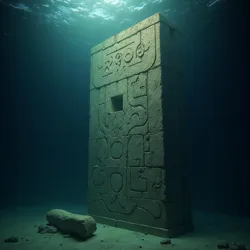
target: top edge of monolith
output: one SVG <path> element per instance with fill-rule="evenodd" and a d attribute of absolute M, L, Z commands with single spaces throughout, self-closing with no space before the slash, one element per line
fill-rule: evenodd
<path fill-rule="evenodd" d="M 161 22 L 167 25 L 171 28 L 175 29 L 175 27 L 170 22 L 167 18 L 160 13 L 157 13 L 153 15 L 144 20 L 113 36 L 101 43 L 91 48 L 91 55 L 96 53 L 101 50 L 105 49 L 112 46 L 116 43 L 118 43 L 126 38 L 131 36 L 142 30 L 147 28 L 159 22 Z"/>

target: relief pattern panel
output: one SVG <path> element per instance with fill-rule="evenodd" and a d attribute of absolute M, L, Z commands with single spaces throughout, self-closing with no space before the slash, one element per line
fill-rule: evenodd
<path fill-rule="evenodd" d="M 99 50 L 92 54 L 91 73 L 90 103 L 89 138 L 89 180 L 88 184 L 89 192 L 89 213 L 101 221 L 107 222 L 112 221 L 117 225 L 122 221 L 128 228 L 135 229 L 135 225 L 143 226 L 145 232 L 151 228 L 165 231 L 180 224 L 174 215 L 178 209 L 175 201 L 165 196 L 172 187 L 166 182 L 168 173 L 164 160 L 164 138 L 162 82 L 162 67 L 155 62 L 160 58 L 158 46 L 160 42 L 159 22 L 137 31 L 133 34 Z M 153 230 L 148 231 L 152 233 L 159 234 Z"/>
<path fill-rule="evenodd" d="M 123 40 L 116 43 L 112 46 L 98 52 L 92 55 L 92 83 L 95 88 L 99 88 L 110 83 L 139 73 L 147 70 L 152 67 L 154 63 L 156 58 L 155 39 L 155 26 L 153 25 L 146 29 L 142 30 L 131 36 L 126 38 Z"/>

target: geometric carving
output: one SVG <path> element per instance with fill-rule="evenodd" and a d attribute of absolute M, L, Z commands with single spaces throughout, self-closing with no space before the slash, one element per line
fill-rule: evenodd
<path fill-rule="evenodd" d="M 99 88 L 110 83 L 136 74 L 147 70 L 152 67 L 155 61 L 155 35 L 154 37 L 155 30 L 154 26 L 152 26 L 130 37 L 129 37 L 118 43 L 114 44 L 114 46 L 105 48 L 98 52 L 92 55 L 92 72 L 96 72 L 92 76 L 92 83 L 95 88 Z"/>
<path fill-rule="evenodd" d="M 128 145 L 128 166 L 131 167 L 137 167 L 144 166 L 144 161 L 143 142 L 143 135 L 133 135 L 129 138 Z"/>
<path fill-rule="evenodd" d="M 181 136 L 182 127 L 184 119 L 181 113 L 183 100 L 182 73 L 179 41 L 181 37 L 179 32 L 173 28 L 159 13 L 149 18 L 105 41 L 91 49 L 90 115 L 89 126 L 89 177 L 88 181 L 89 195 L 89 212 L 99 223 L 105 223 L 167 237 L 173 236 L 187 231 L 192 226 L 188 194 L 187 182 L 184 170 L 186 166 L 184 148 Z"/>
<path fill-rule="evenodd" d="M 149 167 L 163 167 L 164 165 L 164 153 L 163 136 L 163 132 L 160 132 L 155 134 L 149 135 L 149 151 L 147 152 L 145 152 L 145 165 Z"/>

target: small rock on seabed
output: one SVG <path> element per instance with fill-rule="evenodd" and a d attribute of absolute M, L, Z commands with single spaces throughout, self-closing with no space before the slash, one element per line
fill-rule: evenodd
<path fill-rule="evenodd" d="M 47 225 L 40 225 L 38 228 L 37 232 L 41 234 L 52 234 L 57 233 L 57 228 L 53 226 Z"/>
<path fill-rule="evenodd" d="M 247 250 L 246 246 L 243 244 L 231 243 L 231 244 L 225 241 L 224 242 L 218 243 L 217 246 L 218 249 L 224 250 L 228 249 L 226 250 Z"/>
<path fill-rule="evenodd" d="M 171 244 L 171 240 L 169 239 L 165 239 L 161 241 L 160 244 L 163 245 L 167 245 Z"/>
<path fill-rule="evenodd" d="M 19 241 L 18 237 L 12 236 L 7 238 L 3 241 L 6 243 L 15 243 Z"/>

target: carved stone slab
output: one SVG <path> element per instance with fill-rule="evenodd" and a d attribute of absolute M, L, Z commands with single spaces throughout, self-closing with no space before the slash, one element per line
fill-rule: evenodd
<path fill-rule="evenodd" d="M 185 124 L 184 100 L 185 90 L 182 79 L 181 36 L 180 32 L 170 25 L 159 13 L 97 45 L 91 51 L 90 113 L 89 146 L 89 213 L 99 222 L 138 231 L 146 232 L 157 235 L 170 237 L 183 233 L 192 228 L 192 224 L 186 175 Z"/>

